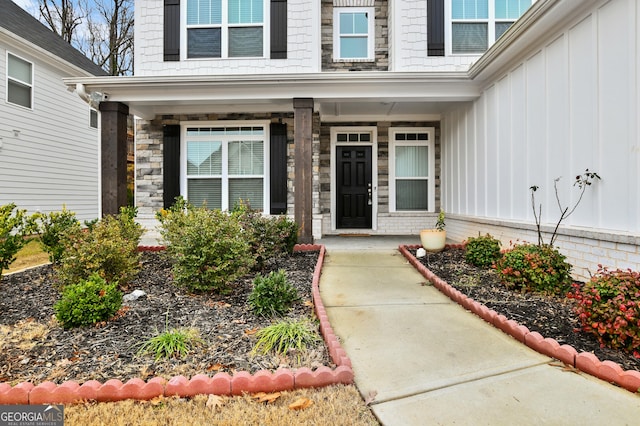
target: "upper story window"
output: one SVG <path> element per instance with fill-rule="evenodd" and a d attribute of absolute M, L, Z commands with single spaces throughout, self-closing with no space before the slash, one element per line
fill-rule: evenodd
<path fill-rule="evenodd" d="M 89 120 L 91 129 L 92 128 L 98 128 L 98 111 L 92 108 L 90 110 L 90 115 Z"/>
<path fill-rule="evenodd" d="M 28 108 L 32 108 L 33 100 L 33 64 L 9 53 L 7 55 L 7 102 Z"/>
<path fill-rule="evenodd" d="M 532 4 L 532 0 L 453 0 L 447 2 L 450 7 L 447 14 L 449 23 L 446 27 L 449 34 L 447 50 L 451 54 L 480 54 L 487 50 Z"/>
<path fill-rule="evenodd" d="M 333 32 L 333 42 L 334 60 L 365 60 L 369 61 L 374 60 L 375 33 L 374 29 L 375 19 L 375 11 L 373 7 L 365 7 L 361 8 L 353 7 L 334 7 Z"/>
<path fill-rule="evenodd" d="M 187 0 L 186 25 L 187 58 L 220 58 L 243 57 L 265 57 L 264 43 L 265 23 L 265 0 Z"/>

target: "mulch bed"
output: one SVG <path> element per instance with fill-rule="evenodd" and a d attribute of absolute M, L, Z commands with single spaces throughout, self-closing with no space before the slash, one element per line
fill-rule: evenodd
<path fill-rule="evenodd" d="M 172 283 L 171 265 L 164 252 L 146 252 L 141 254 L 141 269 L 139 275 L 129 286 L 129 291 L 141 289 L 148 295 L 135 301 L 125 303 L 125 308 L 112 320 L 96 326 L 64 330 L 55 319 L 53 306 L 60 296 L 54 285 L 54 273 L 50 265 L 2 277 L 0 284 L 0 331 L 0 365 L 0 382 L 15 384 L 26 380 L 35 384 L 48 380 L 59 383 L 69 380 L 84 382 L 94 379 L 102 382 L 113 378 L 125 381 L 135 377 L 146 379 L 157 376 L 167 378 L 177 375 L 189 377 L 202 373 L 212 375 L 218 372 L 246 371 L 253 373 L 263 369 L 273 371 L 281 367 L 288 368 L 328 366 L 334 368 L 322 339 L 303 356 L 292 354 L 286 357 L 266 355 L 250 355 L 256 340 L 255 331 L 272 323 L 272 319 L 258 316 L 251 312 L 247 300 L 252 288 L 252 275 L 235 282 L 229 295 L 203 294 L 190 294 Z M 311 299 L 312 276 L 318 257 L 318 252 L 298 252 L 278 259 L 269 264 L 269 270 L 284 269 L 290 282 L 295 286 L 301 299 L 288 314 L 287 318 L 311 318 L 313 314 Z M 138 345 L 160 332 L 177 327 L 193 327 L 198 329 L 204 344 L 185 357 L 156 361 L 151 355 L 137 356 Z M 35 324 L 42 324 L 46 329 L 45 336 L 29 341 L 15 331 L 28 329 Z"/>
<path fill-rule="evenodd" d="M 640 359 L 621 351 L 601 347 L 595 336 L 581 331 L 579 320 L 573 310 L 573 301 L 567 298 L 508 290 L 500 281 L 495 270 L 475 267 L 464 260 L 464 251 L 460 249 L 447 249 L 439 253 L 430 253 L 418 260 L 443 280 L 470 298 L 526 327 L 531 331 L 540 333 L 543 337 L 555 339 L 561 345 L 566 344 L 571 346 L 579 352 L 590 352 L 597 356 L 601 361 L 608 360 L 618 363 L 625 370 L 640 370 Z M 417 250 L 410 250 L 414 256 Z"/>

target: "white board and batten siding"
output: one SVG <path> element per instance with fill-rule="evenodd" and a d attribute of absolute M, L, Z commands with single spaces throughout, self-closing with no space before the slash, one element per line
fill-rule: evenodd
<path fill-rule="evenodd" d="M 588 168 L 603 177 L 588 189 L 574 214 L 567 220 L 557 244 L 575 266 L 576 275 L 586 277 L 595 271 L 599 262 L 611 267 L 640 269 L 640 145 L 638 127 L 640 108 L 640 5 L 634 0 L 600 1 L 589 11 L 580 15 L 518 58 L 499 76 L 486 83 L 479 99 L 443 114 L 442 127 L 442 191 L 443 207 L 451 216 L 448 226 L 451 237 L 461 240 L 487 230 L 507 243 L 518 238 L 536 242 L 529 187 L 538 184 L 537 202 L 542 204 L 542 222 L 550 226 L 560 216 L 552 184 L 558 176 L 559 197 L 564 206 L 575 204 L 579 195 L 578 188 L 572 186 L 576 176 Z"/>
<path fill-rule="evenodd" d="M 67 90 L 61 79 L 65 76 L 57 68 L 33 55 L 7 43 L 0 43 L 0 75 L 2 79 L 0 86 L 0 205 L 15 203 L 20 209 L 27 209 L 29 213 L 59 211 L 64 207 L 76 213 L 79 220 L 89 220 L 98 217 L 100 212 L 99 165 L 99 129 L 90 127 L 90 108 L 78 95 Z M 33 64 L 33 108 L 29 109 L 8 103 L 6 94 L 7 86 L 7 51 Z"/>

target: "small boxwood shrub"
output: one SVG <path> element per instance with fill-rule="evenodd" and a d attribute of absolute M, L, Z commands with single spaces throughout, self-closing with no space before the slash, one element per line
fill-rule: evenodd
<path fill-rule="evenodd" d="M 38 228 L 39 240 L 42 247 L 49 255 L 49 260 L 53 263 L 59 263 L 65 251 L 64 234 L 71 232 L 78 231 L 81 225 L 74 212 L 68 210 L 64 206 L 61 212 L 40 213 L 36 213 L 33 217 L 38 224 Z"/>
<path fill-rule="evenodd" d="M 88 279 L 93 273 L 97 273 L 108 282 L 118 282 L 120 286 L 125 286 L 136 277 L 139 267 L 139 253 L 137 248 L 144 229 L 136 223 L 129 210 L 115 216 L 106 216 L 89 228 L 83 229 L 75 228 L 63 235 L 64 252 L 55 268 L 57 279 L 62 287 Z"/>
<path fill-rule="evenodd" d="M 173 261 L 173 273 L 175 283 L 195 292 L 208 291 L 227 292 L 230 288 L 230 284 L 249 271 L 255 262 L 251 252 L 249 243 L 237 217 L 218 210 L 209 210 L 204 207 L 194 207 L 180 198 L 172 208 L 160 211 L 157 216 L 161 225 L 160 233 L 167 244 L 167 252 Z"/>
<path fill-rule="evenodd" d="M 270 272 L 267 276 L 257 275 L 253 282 L 253 289 L 249 297 L 248 301 L 253 312 L 259 315 L 271 316 L 282 315 L 288 312 L 291 307 L 299 298 L 296 288 L 288 281 L 284 270 L 280 270 L 276 272 Z"/>
<path fill-rule="evenodd" d="M 25 238 L 33 229 L 33 224 L 26 214 L 26 210 L 18 209 L 14 203 L 4 205 L 0 206 L 0 278 L 2 275 L 2 270 L 7 269 L 10 264 L 15 260 L 17 252 L 26 244 Z"/>
<path fill-rule="evenodd" d="M 501 244 L 499 240 L 496 239 L 489 234 L 484 236 L 472 237 L 468 239 L 465 249 L 465 260 L 469 263 L 476 266 L 485 268 L 492 266 L 495 262 L 501 258 L 500 248 Z"/>
<path fill-rule="evenodd" d="M 114 316 L 121 306 L 122 302 L 122 294 L 119 290 L 116 283 L 109 284 L 100 276 L 96 272 L 86 280 L 78 283 L 66 286 L 63 290 L 61 300 L 54 305 L 54 310 L 57 318 L 65 329 L 75 327 L 92 325 L 101 321 L 105 321 Z"/>
<path fill-rule="evenodd" d="M 500 278 L 508 288 L 517 290 L 559 294 L 563 294 L 570 288 L 572 281 L 570 274 L 572 265 L 565 261 L 566 257 L 553 247 L 546 245 L 521 244 L 504 253 L 503 257 L 496 263 L 496 269 Z"/>
<path fill-rule="evenodd" d="M 597 273 L 585 285 L 573 284 L 574 291 L 569 293 L 568 297 L 575 299 L 577 303 L 575 310 L 578 315 L 583 330 L 596 336 L 602 346 L 625 351 L 631 353 L 640 359 L 640 272 L 618 269 L 611 271 L 599 265 Z"/>
<path fill-rule="evenodd" d="M 298 226 L 294 221 L 285 216 L 263 216 L 261 212 L 252 210 L 246 203 L 241 202 L 234 207 L 232 214 L 238 218 L 244 230 L 254 256 L 256 269 L 261 270 L 265 268 L 269 261 L 283 255 L 291 254 L 297 241 Z"/>

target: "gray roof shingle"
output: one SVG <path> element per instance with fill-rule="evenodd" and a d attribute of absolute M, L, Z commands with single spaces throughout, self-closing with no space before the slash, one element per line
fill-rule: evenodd
<path fill-rule="evenodd" d="M 27 12 L 11 0 L 0 0 L 0 26 L 20 37 L 38 46 L 63 60 L 80 68 L 94 75 L 106 75 L 106 72 L 94 63 L 78 50 L 73 47 Z"/>

